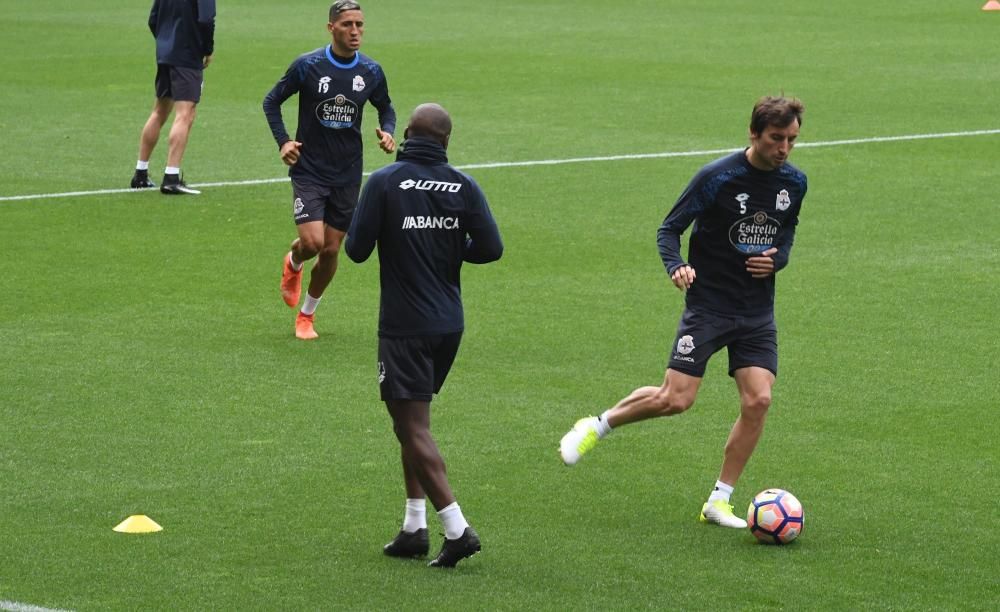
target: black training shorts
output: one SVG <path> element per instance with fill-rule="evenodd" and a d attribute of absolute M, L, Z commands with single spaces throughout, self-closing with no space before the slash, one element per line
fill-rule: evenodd
<path fill-rule="evenodd" d="M 431 401 L 433 395 L 439 392 L 454 362 L 463 332 L 442 335 L 403 337 L 379 337 L 378 350 L 378 376 L 382 400 L 406 400 Z"/>
<path fill-rule="evenodd" d="M 723 347 L 727 347 L 729 359 L 729 375 L 732 376 L 737 369 L 754 366 L 764 368 L 777 375 L 777 330 L 772 312 L 748 317 L 723 315 L 690 309 L 685 309 L 679 324 L 668 367 L 694 377 L 703 377 L 710 357 Z"/>
<path fill-rule="evenodd" d="M 348 230 L 359 197 L 360 185 L 341 187 L 323 186 L 299 181 L 293 178 L 292 182 L 293 192 L 293 215 L 296 225 L 314 221 L 324 221 L 326 225 L 343 232 Z"/>
<path fill-rule="evenodd" d="M 158 64 L 155 82 L 156 98 L 169 98 L 175 101 L 188 101 L 196 103 L 200 101 L 203 85 L 203 71 L 199 69 L 172 66 L 163 64 Z"/>

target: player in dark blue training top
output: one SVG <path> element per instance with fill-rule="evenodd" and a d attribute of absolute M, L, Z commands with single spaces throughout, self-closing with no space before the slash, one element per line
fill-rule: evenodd
<path fill-rule="evenodd" d="M 746 528 L 746 522 L 733 514 L 730 496 L 762 433 L 777 371 L 777 337 L 773 308 L 775 284 L 774 274 L 787 265 L 801 205 L 807 189 L 806 175 L 786 161 L 799 133 L 804 108 L 799 100 L 780 97 L 765 97 L 756 103 L 750 120 L 750 147 L 708 164 L 697 173 L 659 228 L 658 245 L 663 263 L 674 285 L 688 294 L 663 385 L 639 388 L 599 417 L 581 418 L 559 444 L 564 463 L 573 465 L 615 427 L 654 417 L 679 414 L 693 405 L 709 358 L 724 346 L 728 348 L 729 372 L 737 384 L 742 410 L 729 435 L 719 478 L 699 516 L 702 521 L 734 528 Z M 687 262 L 681 258 L 680 236 L 693 222 Z"/>
<path fill-rule="evenodd" d="M 381 296 L 378 335 L 378 374 L 382 399 L 387 405 L 401 449 L 407 503 L 403 526 L 396 538 L 384 547 L 385 554 L 398 557 L 420 557 L 429 550 L 424 497 L 429 497 L 443 524 L 445 538 L 441 551 L 429 565 L 448 568 L 480 550 L 479 537 L 466 521 L 448 483 L 444 463 L 430 431 L 430 403 L 445 381 L 456 355 L 464 327 L 459 273 L 463 262 L 486 263 L 500 259 L 504 247 L 485 197 L 474 180 L 448 164 L 446 153 L 452 122 L 446 110 L 435 104 L 423 104 L 414 110 L 405 132 L 405 140 L 395 163 L 370 175 L 351 223 L 345 249 L 351 260 L 365 262 L 377 244 L 380 267 Z"/>
<path fill-rule="evenodd" d="M 300 340 L 318 338 L 313 326 L 314 313 L 323 294 L 336 272 L 339 251 L 356 205 L 362 178 L 363 146 L 361 132 L 363 108 L 368 101 L 377 109 L 379 126 L 375 131 L 381 148 L 388 154 L 395 150 L 394 132 L 396 117 L 390 98 L 385 74 L 379 64 L 359 51 L 364 28 L 364 18 L 360 5 L 350 0 L 338 0 L 330 7 L 328 28 L 333 43 L 298 57 L 264 99 L 263 108 L 282 159 L 289 166 L 293 192 L 292 211 L 298 234 L 285 258 L 281 286 L 282 298 L 293 309 L 300 299 L 302 269 L 304 262 L 318 255 L 303 304 L 296 318 L 295 333 Z M 286 131 L 280 107 L 291 95 L 298 95 L 298 123 L 296 136 L 293 140 Z"/>
<path fill-rule="evenodd" d="M 156 41 L 157 72 L 155 80 L 155 102 L 151 113 L 142 130 L 136 169 L 130 184 L 132 189 L 148 189 L 156 186 L 148 177 L 149 160 L 158 141 L 161 130 L 172 111 L 174 119 L 169 135 L 166 169 L 160 189 L 162 193 L 169 195 L 194 195 L 200 192 L 187 186 L 181 177 L 180 168 L 202 91 L 203 71 L 211 62 L 214 51 L 214 33 L 216 10 L 215 0 L 154 0 L 148 20 L 148 25 Z"/>

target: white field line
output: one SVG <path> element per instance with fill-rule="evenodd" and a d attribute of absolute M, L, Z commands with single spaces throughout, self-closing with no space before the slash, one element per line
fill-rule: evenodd
<path fill-rule="evenodd" d="M 70 612 L 65 610 L 47 608 L 24 603 L 4 600 L 0 601 L 0 610 L 8 612 Z"/>
<path fill-rule="evenodd" d="M 540 160 L 468 164 L 456 166 L 462 170 L 537 166 L 595 162 L 602 162 L 716 155 L 726 154 L 739 149 L 740 147 L 733 148 L 638 154 L 631 154 Z M 996 135 L 1000 134 L 1000 128 L 980 130 L 877 137 L 798 143 L 796 148 L 811 148 L 936 139 Z M 0 196 L 0 202 L 126 193 L 133 193 L 131 189 L 119 188 L 57 193 L 4 196 Z M 287 177 L 199 183 L 190 185 L 194 187 L 223 187 L 256 185 L 289 182 Z"/>

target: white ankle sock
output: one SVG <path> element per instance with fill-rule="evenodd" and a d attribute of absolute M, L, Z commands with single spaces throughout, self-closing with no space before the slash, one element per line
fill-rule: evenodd
<path fill-rule="evenodd" d="M 136 166 L 136 170 L 148 170 L 149 165 L 149 161 L 138 160 Z"/>
<path fill-rule="evenodd" d="M 469 524 L 466 520 L 457 502 L 454 502 L 437 512 L 445 531 L 445 535 L 446 539 L 452 540 L 460 538 Z"/>
<path fill-rule="evenodd" d="M 174 175 L 179 175 L 180 171 L 180 167 L 169 167 L 169 166 L 165 168 L 165 174 Z"/>
<path fill-rule="evenodd" d="M 599 415 L 596 429 L 599 440 L 603 438 L 611 432 L 612 428 L 607 420 L 610 409 Z"/>
<path fill-rule="evenodd" d="M 302 314 L 309 315 L 313 315 L 318 306 L 321 298 L 314 298 L 307 293 L 305 300 L 301 309 Z"/>
<path fill-rule="evenodd" d="M 404 522 L 403 521 L 402 530 L 409 533 L 412 533 L 420 529 L 424 529 L 427 527 L 426 518 L 426 508 L 425 499 L 421 499 L 407 498 L 406 502 Z"/>
<path fill-rule="evenodd" d="M 709 503 L 717 500 L 721 500 L 727 503 L 729 503 L 734 487 L 731 486 L 721 481 L 717 481 L 714 489 L 711 493 L 708 500 Z"/>

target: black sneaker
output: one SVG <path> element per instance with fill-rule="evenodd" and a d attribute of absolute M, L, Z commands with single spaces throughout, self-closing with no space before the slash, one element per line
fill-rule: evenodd
<path fill-rule="evenodd" d="M 423 557 L 427 555 L 429 548 L 428 530 L 423 528 L 411 533 L 401 530 L 393 540 L 384 546 L 383 551 L 385 555 L 393 557 L 412 558 Z"/>
<path fill-rule="evenodd" d="M 428 565 L 432 567 L 452 568 L 461 560 L 472 556 L 481 550 L 481 543 L 478 535 L 473 528 L 469 525 L 458 539 L 451 540 L 445 539 L 440 552 L 434 560 L 430 561 Z"/>
<path fill-rule="evenodd" d="M 130 188 L 135 189 L 151 189 L 156 187 L 156 184 L 149 179 L 147 170 L 136 170 L 130 182 Z"/>
<path fill-rule="evenodd" d="M 168 195 L 199 195 L 201 191 L 188 187 L 184 181 L 180 177 L 180 175 L 175 175 L 165 174 L 162 185 L 160 187 L 161 193 Z"/>

